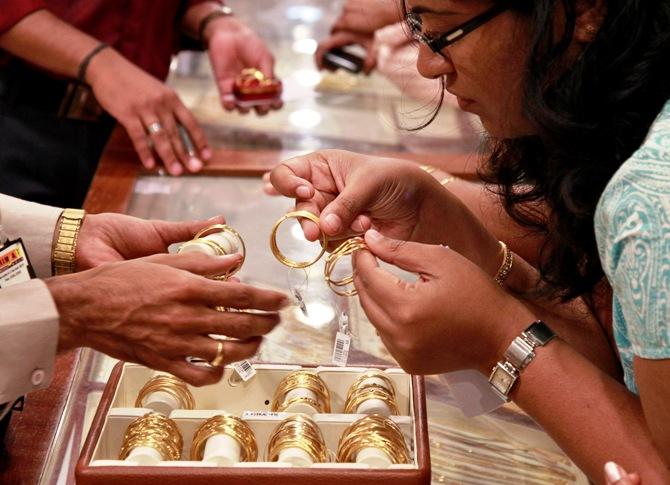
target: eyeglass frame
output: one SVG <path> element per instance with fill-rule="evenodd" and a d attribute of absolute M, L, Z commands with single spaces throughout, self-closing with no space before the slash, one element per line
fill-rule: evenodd
<path fill-rule="evenodd" d="M 420 15 L 413 12 L 407 12 L 405 16 L 405 21 L 409 28 L 414 39 L 425 44 L 436 54 L 440 54 L 443 49 L 461 39 L 469 33 L 483 25 L 510 8 L 508 2 L 503 1 L 494 5 L 494 6 L 469 20 L 459 25 L 436 38 L 432 38 L 420 32 L 416 27 L 422 27 Z"/>

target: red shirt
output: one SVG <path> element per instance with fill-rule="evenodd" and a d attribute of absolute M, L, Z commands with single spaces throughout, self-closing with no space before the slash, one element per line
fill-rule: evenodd
<path fill-rule="evenodd" d="M 208 0 L 0 0 L 0 35 L 10 29 L 23 18 L 39 9 L 47 9 L 58 17 L 86 33 L 112 46 L 129 60 L 159 79 L 163 79 L 167 76 L 172 55 L 177 49 L 180 35 L 179 26 L 182 14 L 192 6 Z"/>

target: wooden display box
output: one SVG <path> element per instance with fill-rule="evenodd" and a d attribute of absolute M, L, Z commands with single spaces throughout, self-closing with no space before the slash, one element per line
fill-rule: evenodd
<path fill-rule="evenodd" d="M 392 418 L 403 432 L 412 460 L 411 464 L 395 465 L 385 469 L 370 468 L 366 465 L 347 463 L 323 463 L 304 468 L 270 462 L 238 463 L 230 467 L 215 467 L 202 462 L 189 461 L 191 443 L 195 431 L 202 422 L 210 417 L 224 412 L 242 417 L 253 430 L 257 440 L 260 460 L 264 459 L 266 444 L 273 429 L 288 413 L 270 413 L 270 406 L 276 387 L 284 376 L 295 370 L 309 368 L 304 366 L 256 364 L 257 374 L 247 382 L 240 381 L 232 368 L 226 368 L 222 380 L 216 384 L 199 388 L 188 386 L 196 401 L 195 410 L 175 410 L 170 415 L 180 429 L 184 443 L 181 460 L 160 462 L 157 466 L 136 466 L 117 460 L 125 429 L 133 420 L 147 413 L 148 409 L 133 407 L 137 395 L 144 383 L 154 375 L 153 371 L 139 365 L 118 363 L 112 372 L 84 445 L 76 469 L 76 480 L 79 485 L 88 485 L 105 483 L 170 485 L 183 484 L 210 485 L 217 482 L 232 485 L 268 485 L 295 484 L 341 485 L 344 481 L 358 485 L 378 484 L 415 485 L 430 483 L 430 465 L 424 382 L 422 376 L 410 376 L 399 369 L 383 368 L 395 384 L 400 415 Z M 342 431 L 362 415 L 342 414 L 347 390 L 358 376 L 370 367 L 310 367 L 326 382 L 331 394 L 331 413 L 311 416 L 319 426 L 329 449 L 335 451 Z"/>

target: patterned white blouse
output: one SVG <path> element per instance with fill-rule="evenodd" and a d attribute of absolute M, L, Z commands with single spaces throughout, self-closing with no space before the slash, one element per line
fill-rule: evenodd
<path fill-rule="evenodd" d="M 633 370 L 633 356 L 649 359 L 670 359 L 670 100 L 665 106 L 652 126 L 645 142 L 619 169 L 608 183 L 599 201 L 595 215 L 595 232 L 602 266 L 613 290 L 613 320 L 614 334 L 624 369 L 626 386 L 633 392 L 638 393 Z"/>

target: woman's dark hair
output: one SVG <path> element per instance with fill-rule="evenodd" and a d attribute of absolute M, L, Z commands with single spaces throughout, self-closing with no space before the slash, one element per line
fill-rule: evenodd
<path fill-rule="evenodd" d="M 576 17 L 573 0 L 508 0 L 509 8 L 528 19 L 532 27 L 531 47 L 525 83 L 524 112 L 535 128 L 536 135 L 519 138 L 488 141 L 489 162 L 481 175 L 502 198 L 506 211 L 519 224 L 545 235 L 539 256 L 540 273 L 550 292 L 566 300 L 591 292 L 604 275 L 597 250 L 594 229 L 594 214 L 597 203 L 607 183 L 620 166 L 643 143 L 650 126 L 670 96 L 670 0 L 607 0 L 605 16 L 596 36 L 573 63 L 569 63 L 568 51 L 574 32 Z M 564 12 L 563 32 L 556 32 L 556 12 Z"/>

